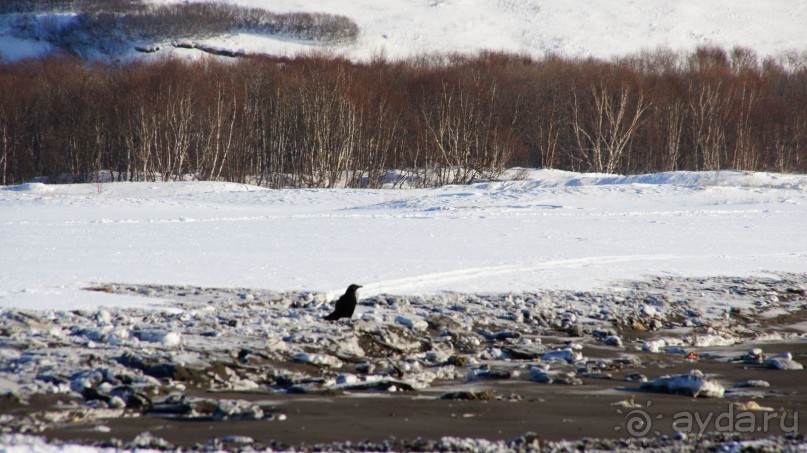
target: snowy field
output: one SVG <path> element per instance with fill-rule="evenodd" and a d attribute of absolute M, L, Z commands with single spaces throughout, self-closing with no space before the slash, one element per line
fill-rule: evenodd
<path fill-rule="evenodd" d="M 320 12 L 344 15 L 354 20 L 360 28 L 360 37 L 355 44 L 327 47 L 308 42 L 250 34 L 236 34 L 208 39 L 205 44 L 237 51 L 286 55 L 324 51 L 361 60 L 379 56 L 395 59 L 430 53 L 494 51 L 525 53 L 538 57 L 551 53 L 571 57 L 594 57 L 609 58 L 662 47 L 689 52 L 697 46 L 708 45 L 726 47 L 745 46 L 764 56 L 777 56 L 786 51 L 804 51 L 807 41 L 804 26 L 807 21 L 807 4 L 803 1 L 773 0 L 763 1 L 707 0 L 613 0 L 593 2 L 581 0 L 363 0 L 347 2 L 342 0 L 283 0 L 268 2 L 261 0 L 225 0 L 240 5 L 264 8 L 274 12 Z M 42 55 L 55 50 L 42 41 L 13 38 L 6 24 L 0 23 L 0 53 L 11 59 Z M 174 50 L 180 54 L 200 55 L 196 51 Z M 150 0 L 156 5 L 177 0 Z"/>
<path fill-rule="evenodd" d="M 363 284 L 362 297 L 380 294 L 420 295 L 443 291 L 469 293 L 534 291 L 544 289 L 609 289 L 619 280 L 655 276 L 762 275 L 771 271 L 807 272 L 807 176 L 735 172 L 675 173 L 625 177 L 542 170 L 518 173 L 523 179 L 426 189 L 398 190 L 270 190 L 238 184 L 207 182 L 46 185 L 36 183 L 0 188 L 0 307 L 37 308 L 75 308 L 102 305 L 125 306 L 142 303 L 141 299 L 82 290 L 94 284 L 123 283 L 324 292 L 337 297 L 349 283 Z"/>
<path fill-rule="evenodd" d="M 401 440 L 395 449 L 413 448 L 405 439 L 428 438 L 433 451 L 447 442 L 464 451 L 505 451 L 536 436 L 523 434 L 529 428 L 550 439 L 613 438 L 629 420 L 613 406 L 635 407 L 631 393 L 656 401 L 666 417 L 692 407 L 716 410 L 753 399 L 798 430 L 798 413 L 807 411 L 803 373 L 807 324 L 807 176 L 734 172 L 683 172 L 634 176 L 582 174 L 545 170 L 511 170 L 506 180 L 427 189 L 345 190 L 271 190 L 229 183 L 195 182 L 48 185 L 33 183 L 0 188 L 0 395 L 6 408 L 0 416 L 0 451 L 84 451 L 84 447 L 241 449 L 316 447 L 320 441 L 338 450 L 369 438 L 369 449 L 390 449 L 389 435 Z M 354 318 L 330 323 L 322 319 L 349 282 L 363 285 Z M 355 421 L 354 427 L 301 431 L 334 415 Z M 662 450 L 681 450 L 700 436 L 653 439 Z M 389 405 L 411 414 L 413 425 L 367 412 L 375 407 L 389 415 Z M 464 405 L 464 415 L 453 423 L 454 399 L 486 399 Z M 800 442 L 798 438 L 769 437 L 773 449 Z M 541 400 L 561 398 L 557 413 L 542 409 Z M 305 405 L 312 398 L 325 398 L 331 411 Z"/>

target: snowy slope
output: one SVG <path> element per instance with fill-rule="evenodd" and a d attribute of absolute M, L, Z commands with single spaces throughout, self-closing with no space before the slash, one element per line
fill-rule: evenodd
<path fill-rule="evenodd" d="M 326 48 L 311 43 L 246 34 L 219 37 L 207 41 L 212 45 L 254 53 L 289 55 L 323 50 L 361 60 L 380 54 L 395 59 L 432 52 L 476 52 L 480 50 L 501 50 L 541 56 L 549 52 L 567 56 L 612 57 L 660 47 L 689 51 L 700 45 L 715 45 L 724 47 L 743 46 L 751 48 L 763 55 L 777 55 L 784 51 L 807 49 L 807 35 L 803 32 L 807 19 L 807 0 L 777 0 L 760 1 L 738 0 L 606 0 L 593 2 L 582 0 L 381 0 L 319 0 L 315 1 L 293 0 L 224 0 L 232 3 L 263 8 L 276 12 L 325 12 L 349 16 L 359 25 L 362 32 L 358 42 L 349 46 Z M 0 25 L 0 52 L 10 58 L 41 54 L 45 48 L 37 42 L 26 43 L 13 39 Z M 152 3 L 167 3 L 178 0 L 151 0 Z"/>
<path fill-rule="evenodd" d="M 784 50 L 807 48 L 804 26 L 807 21 L 807 2 L 779 0 L 767 1 L 705 0 L 610 0 L 593 2 L 584 0 L 363 0 L 348 2 L 337 0 L 284 0 L 271 3 L 272 7 L 284 11 L 318 11 L 347 15 L 358 23 L 363 33 L 358 45 L 344 51 L 353 58 L 365 58 L 381 53 L 393 59 L 432 52 L 475 52 L 481 50 L 501 50 L 540 56 L 549 52 L 571 56 L 611 57 L 663 46 L 678 50 L 690 50 L 700 45 L 746 46 L 768 56 Z M 266 2 L 261 0 L 229 0 L 242 5 L 266 7 Z M 250 50 L 250 40 L 246 37 L 235 37 L 232 42 Z"/>
<path fill-rule="evenodd" d="M 564 288 L 580 290 L 616 285 L 615 279 L 639 278 L 646 275 L 745 275 L 776 271 L 807 272 L 807 176 L 732 172 L 710 173 L 670 173 L 628 177 L 541 170 L 528 172 L 525 179 L 418 190 L 271 190 L 229 183 L 123 183 L 96 185 L 28 185 L 0 187 L 0 307 L 69 307 L 132 304 L 135 300 L 80 289 L 95 283 L 167 284 L 340 292 L 350 283 L 364 284 L 363 294 L 423 294 L 446 290 L 470 293 Z"/>

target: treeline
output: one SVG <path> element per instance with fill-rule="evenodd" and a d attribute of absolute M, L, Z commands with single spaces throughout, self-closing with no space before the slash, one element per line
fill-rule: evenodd
<path fill-rule="evenodd" d="M 380 186 L 390 169 L 404 169 L 407 180 L 420 185 L 467 182 L 480 177 L 494 177 L 509 166 L 523 166 L 631 174 L 663 171 L 733 169 L 807 173 L 807 66 L 803 57 L 760 61 L 752 51 L 703 48 L 685 55 L 662 50 L 613 61 L 548 57 L 537 60 L 522 56 L 491 53 L 474 56 L 434 56 L 393 63 L 380 59 L 366 63 L 316 56 L 287 59 L 254 57 L 228 62 L 212 59 L 194 62 L 171 60 L 118 66 L 55 58 L 0 65 L 0 183 L 15 184 L 45 175 L 65 181 L 93 181 L 102 170 L 123 181 L 190 178 L 254 183 L 274 187 Z"/>
<path fill-rule="evenodd" d="M 156 42 L 170 40 L 207 38 L 227 33 L 244 32 L 281 36 L 297 39 L 330 43 L 354 42 L 359 34 L 359 26 L 348 17 L 324 13 L 275 13 L 259 8 L 252 8 L 219 2 L 190 2 L 148 6 L 141 1 L 127 0 L 6 0 L 11 2 L 4 7 L 7 13 L 31 12 L 31 14 L 16 14 L 12 20 L 12 30 L 16 37 L 46 41 L 71 53 L 78 54 L 100 49 L 115 53 L 121 45 L 128 45 L 132 42 Z M 64 10 L 77 13 L 69 17 L 38 13 L 55 12 Z"/>
<path fill-rule="evenodd" d="M 134 8 L 140 7 L 145 8 L 145 5 L 142 0 L 3 0 L 0 4 L 0 14 L 22 13 L 58 12 L 81 11 L 130 11 Z"/>

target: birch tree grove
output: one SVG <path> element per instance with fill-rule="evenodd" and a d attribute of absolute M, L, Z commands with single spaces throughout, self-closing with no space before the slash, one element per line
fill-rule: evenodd
<path fill-rule="evenodd" d="M 63 57 L 0 64 L 0 184 L 16 184 L 43 177 L 52 182 L 175 180 L 224 180 L 273 187 L 379 187 L 385 184 L 424 186 L 496 178 L 508 167 L 520 166 L 614 173 L 729 169 L 807 173 L 807 58 L 760 59 L 746 49 L 705 48 L 688 55 L 664 51 L 613 61 L 563 59 L 555 56 L 540 59 L 497 53 L 428 56 L 406 61 L 355 62 L 320 55 L 295 58 L 252 57 L 225 61 L 213 58 L 196 61 L 164 60 L 118 64 L 94 63 Z"/>

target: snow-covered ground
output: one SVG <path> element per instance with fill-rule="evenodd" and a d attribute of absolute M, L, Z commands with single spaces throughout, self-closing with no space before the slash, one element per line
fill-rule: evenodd
<path fill-rule="evenodd" d="M 761 275 L 768 271 L 807 272 L 807 176 L 735 172 L 669 173 L 639 176 L 590 175 L 546 170 L 517 172 L 523 179 L 426 189 L 394 190 L 272 190 L 230 183 L 205 182 L 50 185 L 35 183 L 0 188 L 0 308 L 65 308 L 143 305 L 149 299 L 82 290 L 90 285 L 115 283 L 191 285 L 205 287 L 324 291 L 334 298 L 350 283 L 362 284 L 361 297 L 377 294 L 419 295 L 443 291 L 470 293 L 531 291 L 545 289 L 583 290 L 618 286 L 617 280 L 647 276 Z"/>
<path fill-rule="evenodd" d="M 362 0 L 348 2 L 343 0 L 280 0 L 269 2 L 262 0 L 224 0 L 229 3 L 268 9 L 274 12 L 323 12 L 348 16 L 359 25 L 362 34 L 356 43 L 326 49 L 314 43 L 248 34 L 238 34 L 213 38 L 207 44 L 244 52 L 288 55 L 324 50 L 357 59 L 365 59 L 380 55 L 395 59 L 435 52 L 476 52 L 480 50 L 500 50 L 541 56 L 551 52 L 565 56 L 590 56 L 607 58 L 660 47 L 689 51 L 700 45 L 714 45 L 729 48 L 736 46 L 748 47 L 765 56 L 775 56 L 790 50 L 804 51 L 807 46 L 804 25 L 807 21 L 807 2 L 784 0 L 752 1 L 744 0 L 610 0 L 594 2 L 583 0 Z M 44 54 L 49 46 L 12 38 L 0 25 L 0 54 L 13 59 Z M 149 0 L 156 5 L 179 0 Z"/>

